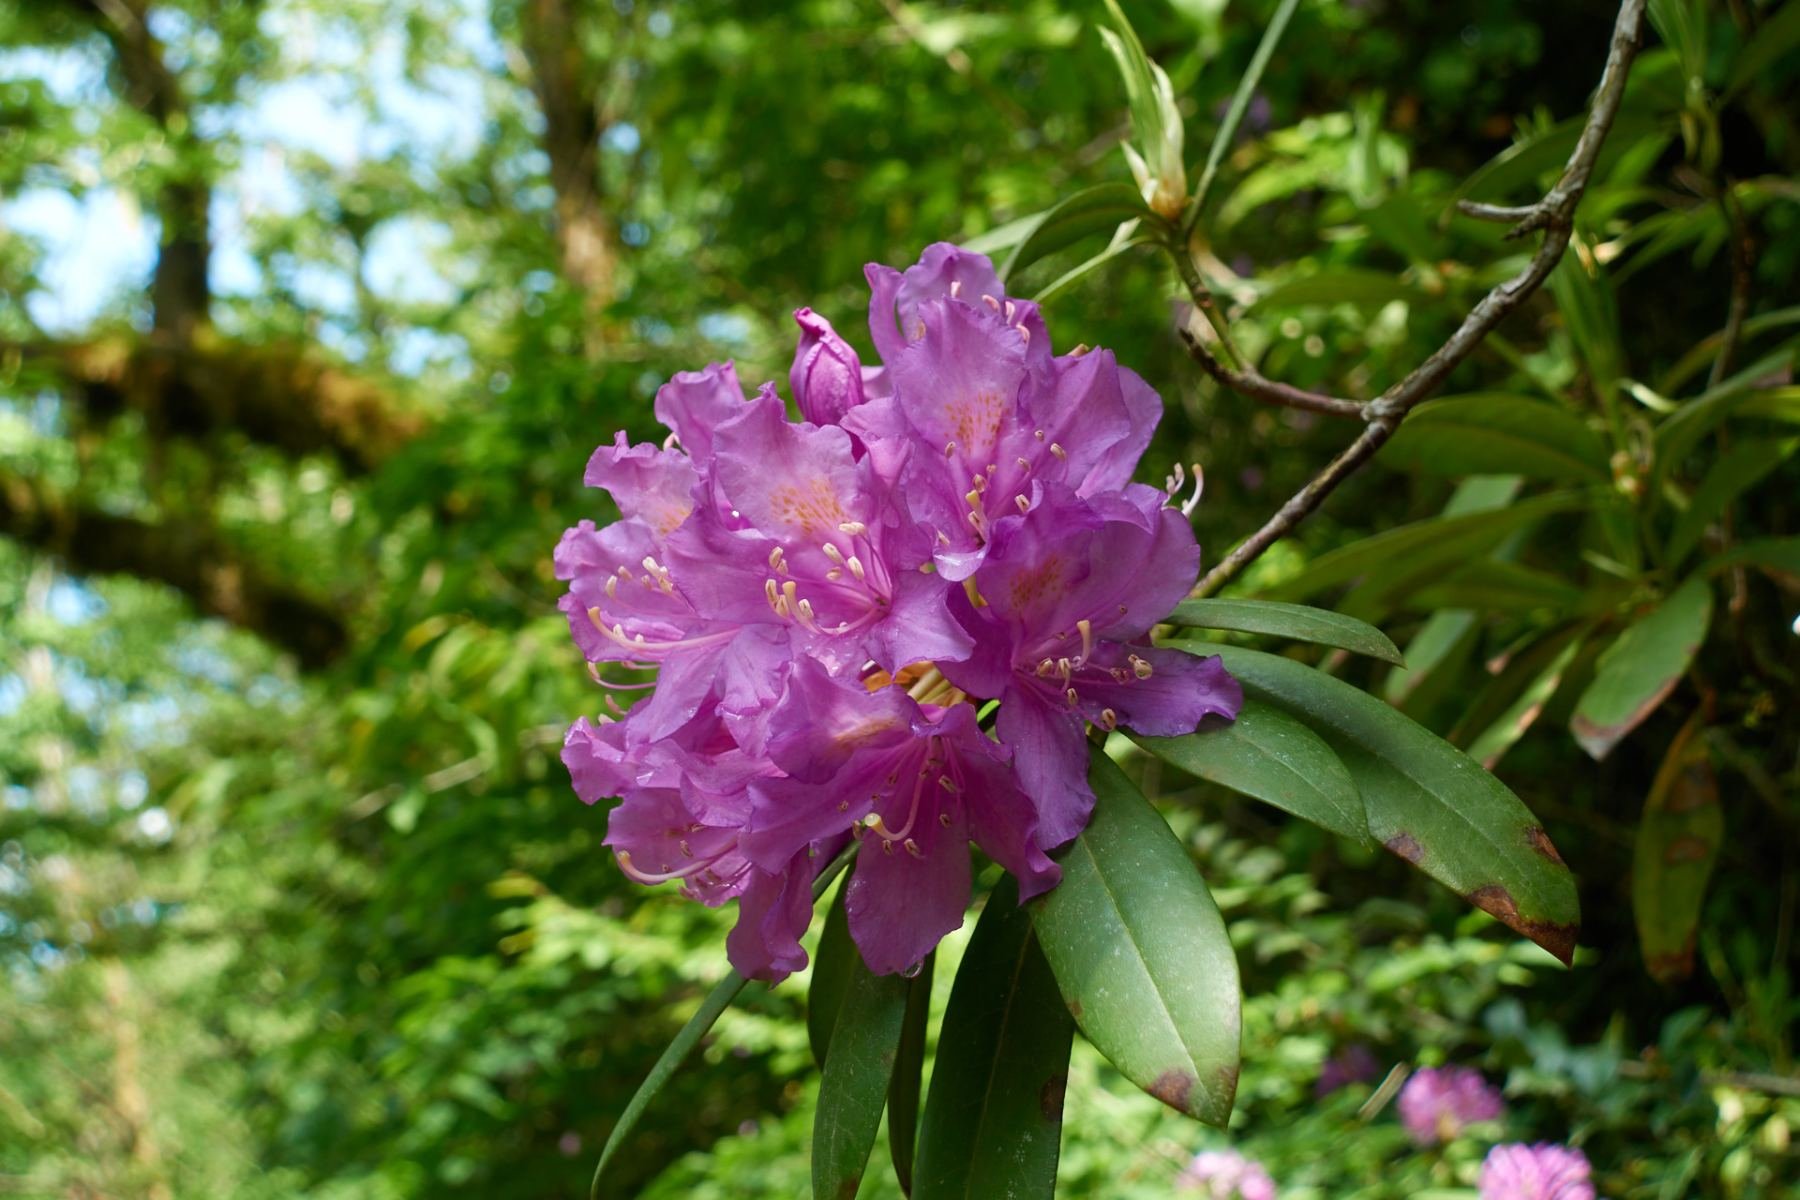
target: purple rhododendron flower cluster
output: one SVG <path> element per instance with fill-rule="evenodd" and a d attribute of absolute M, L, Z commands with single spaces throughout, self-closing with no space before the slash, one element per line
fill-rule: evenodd
<path fill-rule="evenodd" d="M 800 967 L 815 875 L 853 836 L 863 839 L 846 898 L 851 934 L 874 972 L 908 972 L 962 919 L 971 886 L 970 841 L 1012 873 L 1026 899 L 1056 885 L 1060 870 L 1046 855 L 1083 829 L 1095 800 L 1086 780 L 1086 724 L 1171 736 L 1192 731 L 1206 715 L 1235 716 L 1242 693 L 1218 661 L 1150 647 L 1147 634 L 1195 584 L 1200 556 L 1188 519 L 1165 492 L 1130 480 L 1162 411 L 1155 391 L 1103 350 L 1055 354 L 1037 306 L 1005 295 L 988 259 L 939 243 L 905 272 L 871 264 L 870 328 L 883 365 L 870 369 L 824 317 L 804 308 L 790 383 L 802 420 L 793 421 L 771 383 L 747 398 L 730 363 L 678 375 L 656 395 L 655 415 L 673 432 L 663 445 L 631 444 L 622 432 L 592 455 L 585 482 L 609 491 L 622 518 L 600 529 L 585 520 L 565 534 L 554 557 L 573 636 L 592 665 L 657 673 L 626 688 L 655 689 L 620 718 L 575 723 L 562 754 L 583 801 L 619 797 L 605 836 L 624 871 L 645 884 L 677 880 L 701 902 L 740 904 L 727 951 L 743 974 L 774 980 Z M 976 706 L 1000 700 L 991 737 Z"/>
<path fill-rule="evenodd" d="M 1276 1200 L 1276 1187 L 1270 1175 L 1260 1163 L 1232 1150 L 1210 1150 L 1197 1153 L 1177 1178 L 1177 1187 L 1185 1191 L 1196 1192 L 1210 1200 Z"/>
<path fill-rule="evenodd" d="M 1580 1150 L 1549 1143 L 1530 1145 L 1513 1143 L 1495 1146 L 1483 1162 L 1479 1184 L 1480 1200 L 1595 1200 L 1596 1192 L 1590 1180 L 1591 1166 Z"/>
<path fill-rule="evenodd" d="M 1427 1145 L 1454 1140 L 1466 1126 L 1478 1122 L 1496 1120 L 1503 1116 L 1505 1108 L 1499 1091 L 1487 1083 L 1480 1073 L 1472 1068 L 1447 1066 L 1440 1068 L 1425 1068 L 1414 1073 L 1402 1088 L 1398 1101 L 1399 1115 L 1404 1126 L 1417 1144 Z"/>

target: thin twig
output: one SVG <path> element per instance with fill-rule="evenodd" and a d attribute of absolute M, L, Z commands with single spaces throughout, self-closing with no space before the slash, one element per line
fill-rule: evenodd
<path fill-rule="evenodd" d="M 1212 378 L 1224 387 L 1257 400 L 1280 406 L 1358 419 L 1364 417 L 1364 406 L 1359 402 L 1312 392 L 1262 376 L 1251 366 L 1238 371 L 1219 362 L 1190 329 L 1184 327 L 1179 331 L 1191 355 Z"/>
<path fill-rule="evenodd" d="M 1522 211 L 1509 236 L 1544 230 L 1544 239 L 1523 272 L 1488 292 L 1441 347 L 1380 397 L 1359 408 L 1367 423 L 1359 437 L 1251 536 L 1233 550 L 1200 580 L 1193 594 L 1199 597 L 1215 593 L 1319 506 L 1334 489 L 1375 454 L 1414 407 L 1435 391 L 1484 338 L 1546 280 L 1569 245 L 1575 210 L 1590 179 L 1601 148 L 1620 107 L 1628 74 L 1640 41 L 1645 0 L 1623 0 L 1614 26 L 1608 58 L 1586 124 L 1561 177 L 1540 202 Z M 1472 216 L 1497 219 L 1501 209 L 1483 205 Z M 1197 281 L 1191 267 L 1183 273 L 1184 282 Z M 1186 256 L 1185 247 L 1174 247 L 1178 260 Z"/>

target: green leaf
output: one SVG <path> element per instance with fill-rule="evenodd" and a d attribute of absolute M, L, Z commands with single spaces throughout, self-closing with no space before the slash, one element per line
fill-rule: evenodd
<path fill-rule="evenodd" d="M 1658 381 L 1658 391 L 1665 395 L 1678 390 L 1695 375 L 1708 368 L 1717 357 L 1724 341 L 1723 331 L 1707 337 L 1682 356 Z M 1740 336 L 1746 341 L 1769 330 L 1800 324 L 1800 306 L 1791 306 L 1752 317 L 1741 323 Z"/>
<path fill-rule="evenodd" d="M 1532 612 L 1547 609 L 1559 612 L 1582 609 L 1592 597 L 1592 593 L 1556 575 L 1508 561 L 1490 558 L 1478 559 L 1433 582 L 1425 582 L 1403 597 L 1406 608 L 1423 613 L 1450 608 L 1480 609 L 1485 612 Z"/>
<path fill-rule="evenodd" d="M 1110 759 L 1095 749 L 1089 778 L 1098 799 L 1089 827 L 1059 856 L 1064 879 L 1033 907 L 1037 934 L 1069 1010 L 1088 1039 L 1129 1079 L 1171 1107 L 1221 1127 L 1229 1117 L 1239 1071 L 1241 1003 L 1237 965 L 1222 918 L 1188 853 L 1161 817 Z"/>
<path fill-rule="evenodd" d="M 1679 734 L 1664 759 L 1646 801 L 1635 842 L 1632 887 L 1633 906 L 1643 959 L 1651 976 L 1668 984 L 1685 978 L 1692 973 L 1695 937 L 1708 883 L 1717 860 L 1725 829 L 1715 772 L 1699 728 L 1702 714 L 1697 714 Z"/>
<path fill-rule="evenodd" d="M 1757 539 L 1745 542 L 1706 562 L 1700 572 L 1710 577 L 1738 565 L 1752 565 L 1792 575 L 1800 575 L 1800 537 Z"/>
<path fill-rule="evenodd" d="M 909 980 L 897 975 L 874 976 L 857 953 L 853 961 L 821 1078 L 813 1133 L 812 1178 L 814 1200 L 845 1200 L 856 1195 L 879 1127 L 895 1065 L 910 988 Z"/>
<path fill-rule="evenodd" d="M 1447 674 L 1459 670 L 1479 635 L 1479 620 L 1477 614 L 1465 608 L 1442 608 L 1433 611 L 1409 642 L 1405 667 L 1387 674 L 1381 693 L 1390 704 L 1404 708 L 1416 694 L 1422 700 L 1434 700 L 1445 691 L 1444 686 L 1423 690 L 1428 682 L 1443 679 Z"/>
<path fill-rule="evenodd" d="M 745 985 L 746 979 L 731 970 L 707 995 L 699 1008 L 669 1044 L 629 1102 L 613 1128 L 603 1149 L 591 1186 L 590 1200 L 597 1200 L 606 1194 L 603 1189 L 609 1167 L 648 1106 Z"/>
<path fill-rule="evenodd" d="M 828 910 L 812 966 L 807 1009 L 807 1025 L 809 1042 L 816 1065 L 823 1067 L 827 1058 L 832 1029 L 836 1021 L 852 969 L 858 954 L 849 934 L 845 904 L 848 883 L 839 887 Z"/>
<path fill-rule="evenodd" d="M 1045 304 L 1070 286 L 1115 257 L 1131 249 L 1151 243 L 1157 239 L 1144 235 L 1133 235 L 1128 233 L 1123 238 L 1116 236 L 1114 240 L 1108 247 L 1066 271 L 1042 289 L 1034 298 L 1036 303 Z M 1119 228 L 1124 233 L 1135 222 Z"/>
<path fill-rule="evenodd" d="M 1524 190 L 1536 190 L 1539 180 L 1549 173 L 1561 170 L 1566 164 L 1586 124 L 1587 116 L 1573 117 L 1513 145 L 1473 173 L 1451 200 L 1463 198 L 1502 201 Z M 1667 119 L 1640 112 L 1621 111 L 1616 117 L 1595 172 L 1603 177 L 1605 164 L 1616 157 L 1624 147 L 1667 126 Z"/>
<path fill-rule="evenodd" d="M 1331 646 L 1399 665 L 1404 663 L 1399 651 L 1386 635 L 1368 623 L 1320 608 L 1271 601 L 1217 598 L 1183 601 L 1167 619 L 1168 624 L 1260 634 Z"/>
<path fill-rule="evenodd" d="M 1114 182 L 1102 184 L 1073 193 L 1042 214 L 1026 237 L 1016 246 L 1000 268 L 999 275 L 1003 282 L 1012 280 L 1018 273 L 1038 260 L 1098 233 L 1110 233 L 1126 222 L 1139 219 L 1159 220 L 1147 208 L 1135 189 L 1124 183 Z"/>
<path fill-rule="evenodd" d="M 1760 439 L 1741 443 L 1725 453 L 1717 460 L 1691 498 L 1687 509 L 1677 519 L 1666 546 L 1665 559 L 1669 569 L 1677 569 L 1698 544 L 1705 530 L 1736 498 L 1756 485 L 1800 447 L 1800 440 Z"/>
<path fill-rule="evenodd" d="M 1363 308 L 1378 308 L 1396 300 L 1416 305 L 1428 300 L 1426 294 L 1414 286 L 1382 272 L 1346 268 L 1321 271 L 1278 285 L 1258 298 L 1250 307 L 1252 311 L 1315 305 L 1351 304 Z"/>
<path fill-rule="evenodd" d="M 1192 200 L 1192 212 L 1197 215 L 1206 198 L 1219 166 L 1233 141 L 1262 76 L 1300 0 L 1281 0 L 1238 84 L 1226 113 L 1213 139 Z"/>
<path fill-rule="evenodd" d="M 1578 905 L 1574 881 L 1539 822 L 1508 788 L 1467 756 L 1379 700 L 1350 685 L 1292 660 L 1237 647 L 1197 643 L 1179 647 L 1197 653 L 1217 653 L 1250 697 L 1275 705 L 1304 721 L 1333 747 L 1357 784 L 1363 799 L 1371 835 L 1384 846 L 1566 962 L 1571 961 L 1577 933 Z"/>
<path fill-rule="evenodd" d="M 1441 516 L 1391 529 L 1320 556 L 1298 575 L 1267 589 L 1268 598 L 1293 601 L 1303 599 L 1397 561 L 1411 572 L 1423 571 L 1434 565 L 1478 556 L 1492 549 L 1514 531 L 1553 514 L 1582 507 L 1587 499 L 1581 492 L 1565 491 L 1532 497 L 1496 510 Z"/>
<path fill-rule="evenodd" d="M 911 1195 L 913 1188 L 915 1148 L 918 1129 L 921 1082 L 931 1004 L 936 952 L 928 955 L 920 972 L 910 980 L 895 1068 L 889 1087 L 887 1100 L 890 1156 L 902 1192 Z"/>
<path fill-rule="evenodd" d="M 959 968 L 942 1024 L 920 1139 L 913 1196 L 915 1200 L 1047 1200 L 1054 1196 L 1065 1088 L 1074 1027 L 1036 937 L 1029 912 L 1018 905 L 1016 883 L 1007 875 L 990 895 Z"/>
<path fill-rule="evenodd" d="M 1768 67 L 1800 47 L 1800 6 L 1790 3 L 1779 6 L 1760 21 L 1755 34 L 1742 46 L 1732 64 L 1732 70 L 1720 101 L 1728 101 L 1750 84 Z"/>
<path fill-rule="evenodd" d="M 1471 715 L 1492 707 L 1494 697 L 1514 696 L 1512 700 L 1492 718 L 1468 746 L 1469 755 L 1491 771 L 1509 749 L 1531 728 L 1555 693 L 1584 642 L 1587 626 L 1579 626 L 1543 639 L 1509 663 L 1471 705 Z"/>
<path fill-rule="evenodd" d="M 1695 575 L 1655 608 L 1632 623 L 1600 657 L 1595 677 L 1578 700 L 1570 725 L 1576 739 L 1594 759 L 1604 759 L 1614 746 L 1661 705 L 1679 681 L 1704 640 L 1711 619 L 1713 596 L 1706 579 Z"/>
<path fill-rule="evenodd" d="M 1658 481 L 1669 472 L 1678 468 L 1706 434 L 1729 416 L 1735 408 L 1754 398 L 1762 385 L 1774 378 L 1784 378 L 1794 359 L 1795 348 L 1787 345 L 1683 404 L 1681 408 L 1659 424 L 1654 433 L 1655 458 L 1653 465 L 1653 480 Z"/>
<path fill-rule="evenodd" d="M 1312 731 L 1277 708 L 1248 699 L 1234 721 L 1179 737 L 1131 736 L 1138 745 L 1160 759 L 1195 776 L 1265 802 L 1326 829 L 1361 842 L 1369 842 L 1367 820 L 1356 784 L 1333 750 Z"/>
<path fill-rule="evenodd" d="M 1386 462 L 1432 473 L 1458 476 L 1472 474 L 1516 474 L 1536 478 L 1577 482 L 1607 482 L 1610 478 L 1608 455 L 1602 440 L 1579 417 L 1562 407 L 1522 396 L 1498 393 L 1481 393 L 1439 399 L 1420 406 L 1406 419 L 1382 453 Z"/>
<path fill-rule="evenodd" d="M 1579 254 L 1564 255 L 1547 281 L 1569 334 L 1588 372 L 1591 385 L 1606 408 L 1614 403 L 1624 370 L 1624 363 L 1616 302 L 1609 281 L 1597 264 L 1590 273 L 1589 264 Z"/>

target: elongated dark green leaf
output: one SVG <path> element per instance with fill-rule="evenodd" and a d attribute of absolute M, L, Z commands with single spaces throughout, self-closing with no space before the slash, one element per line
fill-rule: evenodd
<path fill-rule="evenodd" d="M 832 1029 L 836 1021 L 853 964 L 858 953 L 850 937 L 845 906 L 846 884 L 839 887 L 828 910 L 812 967 L 807 1009 L 808 1041 L 816 1064 L 823 1068 L 827 1058 Z"/>
<path fill-rule="evenodd" d="M 1387 636 L 1371 624 L 1320 608 L 1270 601 L 1215 598 L 1182 602 L 1167 620 L 1168 624 L 1262 634 L 1340 648 L 1398 665 L 1404 663 L 1399 651 Z"/>
<path fill-rule="evenodd" d="M 913 1195 L 915 1200 L 1049 1200 L 1054 1194 L 1065 1088 L 1074 1026 L 1034 933 L 1030 914 L 1017 903 L 1017 886 L 1009 875 L 991 894 L 958 971 L 942 1026 L 920 1140 Z"/>
<path fill-rule="evenodd" d="M 1698 544 L 1707 526 L 1717 519 L 1731 502 L 1758 483 L 1800 447 L 1800 440 L 1757 439 L 1739 444 L 1720 457 L 1692 496 L 1688 508 L 1677 519 L 1666 546 L 1665 559 L 1671 569 L 1677 568 Z"/>
<path fill-rule="evenodd" d="M 596 1169 L 590 1192 L 591 1200 L 599 1200 L 607 1195 L 604 1189 L 607 1169 L 652 1100 L 744 987 L 747 980 L 732 970 L 707 995 L 699 1008 L 670 1043 L 629 1102 L 609 1136 Z"/>
<path fill-rule="evenodd" d="M 1716 776 L 1703 738 L 1698 736 L 1701 714 L 1696 714 L 1674 741 L 1659 770 L 1646 801 L 1635 844 L 1632 886 L 1633 907 L 1643 959 L 1650 974 L 1660 982 L 1676 982 L 1692 973 L 1695 935 L 1708 884 L 1723 840 L 1724 826 Z"/>
<path fill-rule="evenodd" d="M 1420 570 L 1431 564 L 1473 558 L 1500 543 L 1508 534 L 1553 514 L 1578 508 L 1586 502 L 1582 493 L 1570 491 L 1532 497 L 1500 509 L 1433 518 L 1389 530 L 1321 556 L 1297 576 L 1269 588 L 1266 594 L 1270 599 L 1299 600 L 1350 581 L 1386 564 L 1400 562 L 1410 571 Z"/>
<path fill-rule="evenodd" d="M 1571 118 L 1515 144 L 1475 171 L 1458 191 L 1456 198 L 1470 198 L 1493 201 L 1505 200 L 1523 189 L 1534 189 L 1542 176 L 1561 169 L 1567 162 L 1586 123 L 1586 116 Z M 1619 150 L 1669 124 L 1668 119 L 1644 112 L 1621 111 L 1617 116 L 1597 167 L 1603 178 L 1605 163 L 1617 157 Z"/>
<path fill-rule="evenodd" d="M 1012 251 L 999 271 L 1002 281 L 1008 281 L 1036 261 L 1098 233 L 1110 233 L 1126 221 L 1144 218 L 1155 219 L 1136 190 L 1127 184 L 1116 182 L 1097 185 L 1071 194 L 1044 213 L 1028 235 Z"/>
<path fill-rule="evenodd" d="M 896 975 L 872 975 L 859 954 L 854 956 L 821 1078 L 812 1149 L 812 1179 L 814 1200 L 845 1200 L 856 1195 L 878 1130 L 896 1060 L 909 991 L 909 980 Z"/>
<path fill-rule="evenodd" d="M 1423 584 L 1405 596 L 1405 607 L 1419 612 L 1434 612 L 1447 608 L 1470 608 L 1490 612 L 1572 611 L 1584 607 L 1593 594 L 1557 575 L 1494 558 L 1480 559 L 1458 568 L 1440 580 Z"/>
<path fill-rule="evenodd" d="M 1060 855 L 1063 881 L 1033 907 L 1038 936 L 1069 1010 L 1090 1041 L 1129 1079 L 1174 1108 L 1219 1126 L 1228 1119 L 1238 1078 L 1241 999 L 1236 961 L 1221 916 L 1190 857 L 1160 816 L 1109 758 L 1095 749 L 1089 776 L 1098 800 L 1090 826 Z"/>
<path fill-rule="evenodd" d="M 606 1195 L 607 1170 L 652 1101 L 746 984 L 744 978 L 731 970 L 708 994 L 697 1011 L 665 1049 L 616 1122 L 601 1153 L 590 1188 L 590 1200 L 598 1200 Z M 854 843 L 818 873 L 811 888 L 815 902 L 850 862 L 855 852 Z"/>
<path fill-rule="evenodd" d="M 1383 452 L 1383 461 L 1431 473 L 1460 476 L 1471 474 L 1517 474 L 1534 478 L 1580 482 L 1606 482 L 1610 477 L 1607 451 L 1601 439 L 1579 417 L 1565 408 L 1524 396 L 1496 393 L 1484 393 L 1444 398 L 1423 404 L 1406 419 Z"/>
<path fill-rule="evenodd" d="M 1761 387 L 1784 375 L 1794 361 L 1795 349 L 1791 344 L 1767 356 L 1696 397 L 1682 403 L 1681 407 L 1658 425 L 1654 435 L 1655 454 L 1653 476 L 1656 481 L 1678 467 L 1708 433 L 1731 414 L 1734 408 L 1755 397 Z"/>
<path fill-rule="evenodd" d="M 1742 543 L 1706 562 L 1700 572 L 1709 577 L 1737 565 L 1752 565 L 1792 575 L 1800 575 L 1800 537 L 1756 539 Z"/>
<path fill-rule="evenodd" d="M 895 1067 L 888 1091 L 888 1114 L 890 1155 L 901 1190 L 908 1195 L 912 1194 L 922 1074 L 931 1004 L 936 952 L 928 956 L 920 972 L 910 980 Z"/>
<path fill-rule="evenodd" d="M 1361 791 L 1372 836 L 1390 850 L 1566 962 L 1571 961 L 1577 933 L 1578 903 L 1573 879 L 1541 825 L 1513 793 L 1469 757 L 1381 701 L 1348 684 L 1293 661 L 1243 648 L 1195 643 L 1194 652 L 1218 653 L 1250 697 L 1279 706 L 1315 729 L 1336 751 Z"/>
<path fill-rule="evenodd" d="M 1704 578 L 1695 576 L 1628 627 L 1600 658 L 1596 675 L 1578 701 L 1570 725 L 1576 739 L 1594 759 L 1604 759 L 1613 747 L 1654 711 L 1674 689 L 1703 642 L 1712 615 L 1712 590 Z"/>
<path fill-rule="evenodd" d="M 1448 680 L 1461 671 L 1479 636 L 1479 618 L 1475 612 L 1462 608 L 1441 608 L 1432 613 L 1409 642 L 1406 667 L 1389 673 L 1383 683 L 1382 695 L 1390 704 L 1415 712 L 1428 708 L 1448 690 Z"/>
<path fill-rule="evenodd" d="M 1728 100 L 1752 82 L 1763 71 L 1783 56 L 1800 49 L 1800 9 L 1791 4 L 1778 6 L 1762 18 L 1754 36 L 1745 43 L 1734 60 L 1723 98 Z"/>
<path fill-rule="evenodd" d="M 1428 297 L 1416 287 L 1385 273 L 1347 268 L 1317 272 L 1279 285 L 1257 299 L 1251 307 L 1255 310 L 1347 303 L 1364 308 L 1377 308 L 1396 300 L 1418 305 Z"/>
<path fill-rule="evenodd" d="M 1580 650 L 1587 627 L 1582 626 L 1545 639 L 1503 670 L 1491 685 L 1497 694 L 1517 693 L 1511 701 L 1468 744 L 1468 754 L 1490 771 L 1536 721 L 1561 684 L 1564 675 Z M 1474 702 L 1480 707 L 1487 698 L 1486 689 Z"/>
<path fill-rule="evenodd" d="M 1330 746 L 1305 726 L 1275 707 L 1247 699 L 1236 720 L 1192 734 L 1164 738 L 1133 735 L 1133 740 L 1149 753 L 1195 776 L 1260 800 L 1341 835 L 1366 843 L 1369 837 L 1362 799 L 1351 776 Z"/>
<path fill-rule="evenodd" d="M 1127 233 L 1123 238 L 1117 238 L 1104 249 L 1065 272 L 1043 288 L 1034 298 L 1037 303 L 1046 304 L 1064 290 L 1115 257 L 1137 247 L 1152 243 L 1155 238 L 1141 233 Z"/>

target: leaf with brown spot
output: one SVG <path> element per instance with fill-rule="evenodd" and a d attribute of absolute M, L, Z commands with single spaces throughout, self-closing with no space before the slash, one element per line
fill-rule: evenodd
<path fill-rule="evenodd" d="M 1030 914 L 1018 905 L 1016 883 L 1008 876 L 991 892 L 959 968 L 943 1022 L 914 1167 L 912 1200 L 985 1200 L 990 1197 L 1018 1200 L 1050 1200 L 1054 1193 L 1068 1064 L 1074 1028 L 1035 936 Z"/>
<path fill-rule="evenodd" d="M 1381 701 L 1355 687 L 1295 661 L 1242 648 L 1201 643 L 1193 650 L 1219 655 L 1250 697 L 1280 707 L 1308 725 L 1333 748 L 1359 787 L 1372 836 L 1462 896 L 1487 900 L 1483 907 L 1566 962 L 1573 952 L 1579 909 L 1574 880 L 1568 869 L 1543 851 L 1542 825 L 1507 787 L 1468 756 Z"/>
<path fill-rule="evenodd" d="M 1664 984 L 1684 979 L 1692 972 L 1694 940 L 1708 884 L 1723 839 L 1724 825 L 1715 772 L 1701 730 L 1706 712 L 1697 712 L 1677 735 L 1661 765 L 1647 797 L 1635 844 L 1632 889 L 1633 909 L 1644 961 L 1651 976 Z"/>
<path fill-rule="evenodd" d="M 1090 779 L 1098 800 L 1088 829 L 1057 856 L 1064 872 L 1061 883 L 1033 906 L 1038 936 L 1061 991 L 1088 1038 L 1129 1080 L 1186 1113 L 1221 1126 L 1229 1116 L 1234 1092 L 1223 1086 L 1239 1059 L 1241 997 L 1236 960 L 1221 915 L 1185 847 L 1117 765 L 1096 748 L 1091 755 Z"/>
<path fill-rule="evenodd" d="M 1613 747 L 1659 707 L 1675 687 L 1705 640 L 1714 602 L 1710 586 L 1702 576 L 1696 574 L 1656 607 L 1633 622 L 1601 656 L 1595 676 L 1578 701 L 1570 725 L 1576 739 L 1594 759 L 1604 759 Z"/>

